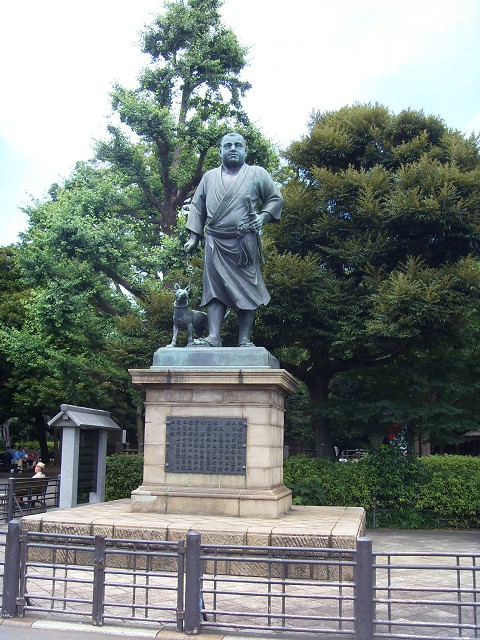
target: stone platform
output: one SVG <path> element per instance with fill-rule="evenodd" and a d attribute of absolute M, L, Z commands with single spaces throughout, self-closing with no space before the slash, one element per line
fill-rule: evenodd
<path fill-rule="evenodd" d="M 79 535 L 92 536 L 97 535 L 124 540 L 175 541 L 184 540 L 189 530 L 201 533 L 202 544 L 262 547 L 286 547 L 309 548 L 305 558 L 316 558 L 317 553 L 310 550 L 318 548 L 318 558 L 324 559 L 330 555 L 323 549 L 339 549 L 346 550 L 355 548 L 357 537 L 365 535 L 365 513 L 362 508 L 322 507 L 295 506 L 280 518 L 270 519 L 147 513 L 135 513 L 131 511 L 131 501 L 127 499 L 99 504 L 92 504 L 27 516 L 22 519 L 22 529 L 53 534 Z M 281 565 L 272 567 L 261 562 L 249 563 L 233 560 L 221 560 L 222 552 L 216 555 L 215 567 L 210 560 L 203 565 L 205 573 L 216 572 L 229 575 L 267 576 L 272 570 L 279 578 L 282 570 Z M 315 579 L 338 580 L 340 576 L 334 562 L 314 565 L 302 562 L 302 552 L 295 550 L 292 555 L 296 560 L 296 566 L 290 569 L 291 576 L 300 579 Z M 92 551 L 81 551 L 80 546 L 74 557 L 69 556 L 69 564 L 91 565 L 93 561 Z M 175 560 L 158 557 L 154 563 L 158 569 L 175 570 Z M 42 561 L 53 562 L 52 551 L 36 550 Z M 341 574 L 342 580 L 352 579 L 352 567 L 346 566 Z M 111 558 L 109 562 L 119 567 L 129 560 L 121 555 L 120 560 Z M 264 554 L 256 548 L 254 552 L 259 558 Z"/>
<path fill-rule="evenodd" d="M 279 369 L 280 365 L 277 359 L 263 347 L 219 347 L 215 348 L 201 347 L 195 347 L 173 348 L 163 347 L 154 352 L 152 369 L 168 370 L 173 369 L 225 369 L 235 370 L 264 368 Z"/>
<path fill-rule="evenodd" d="M 272 519 L 204 516 L 197 516 L 178 514 L 136 513 L 131 511 L 131 499 L 125 499 L 99 504 L 82 505 L 71 509 L 52 510 L 44 513 L 27 516 L 22 519 L 22 528 L 32 531 L 78 535 L 101 535 L 113 538 L 176 541 L 185 537 L 188 531 L 199 531 L 202 535 L 202 542 L 206 544 L 317 547 L 344 549 L 354 548 L 357 537 L 365 535 L 365 513 L 362 507 L 333 507 L 293 506 L 290 511 L 279 518 Z"/>

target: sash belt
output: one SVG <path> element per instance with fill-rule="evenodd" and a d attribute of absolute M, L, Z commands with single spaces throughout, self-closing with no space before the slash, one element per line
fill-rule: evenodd
<path fill-rule="evenodd" d="M 223 238 L 232 238 L 237 237 L 237 227 L 228 227 L 221 229 L 213 229 L 207 225 L 205 229 L 206 233 L 214 237 Z"/>
<path fill-rule="evenodd" d="M 251 249 L 248 245 L 244 236 L 248 233 L 255 233 L 254 229 L 240 229 L 237 227 L 228 227 L 220 230 L 211 228 L 207 225 L 205 229 L 206 233 L 214 237 L 227 239 L 234 238 L 239 238 L 239 250 L 238 262 L 239 266 L 247 266 L 253 264 L 254 260 Z"/>

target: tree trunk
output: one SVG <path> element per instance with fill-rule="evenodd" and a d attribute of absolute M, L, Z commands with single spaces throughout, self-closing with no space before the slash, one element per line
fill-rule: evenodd
<path fill-rule="evenodd" d="M 42 412 L 38 410 L 33 410 L 31 414 L 34 418 L 35 430 L 36 436 L 38 440 L 40 448 L 40 457 L 42 461 L 47 465 L 49 461 L 49 454 L 46 435 L 46 431 L 45 420 Z"/>
<path fill-rule="evenodd" d="M 161 231 L 167 235 L 171 235 L 177 223 L 177 216 L 178 210 L 176 205 L 170 202 L 165 203 L 162 220 Z"/>
<path fill-rule="evenodd" d="M 326 457 L 331 458 L 335 457 L 335 453 L 331 436 L 329 420 L 325 414 L 329 397 L 329 388 L 330 376 L 318 376 L 307 384 L 310 396 L 311 410 L 311 423 L 315 441 L 316 457 Z"/>

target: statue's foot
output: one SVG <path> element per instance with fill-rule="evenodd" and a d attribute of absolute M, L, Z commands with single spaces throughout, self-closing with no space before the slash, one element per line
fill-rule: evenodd
<path fill-rule="evenodd" d="M 240 340 L 237 346 L 240 347 L 255 347 L 256 345 L 252 342 L 248 340 L 242 340 L 241 342 Z"/>
<path fill-rule="evenodd" d="M 219 347 L 221 346 L 221 342 L 216 339 L 209 336 L 205 337 L 207 338 L 199 338 L 194 340 L 192 344 L 193 347 Z"/>

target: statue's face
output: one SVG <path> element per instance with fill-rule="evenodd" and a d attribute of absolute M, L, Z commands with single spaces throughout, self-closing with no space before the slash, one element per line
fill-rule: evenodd
<path fill-rule="evenodd" d="M 238 134 L 228 134 L 222 140 L 220 152 L 223 165 L 230 169 L 240 168 L 244 164 L 246 157 L 246 146 L 244 138 Z"/>

